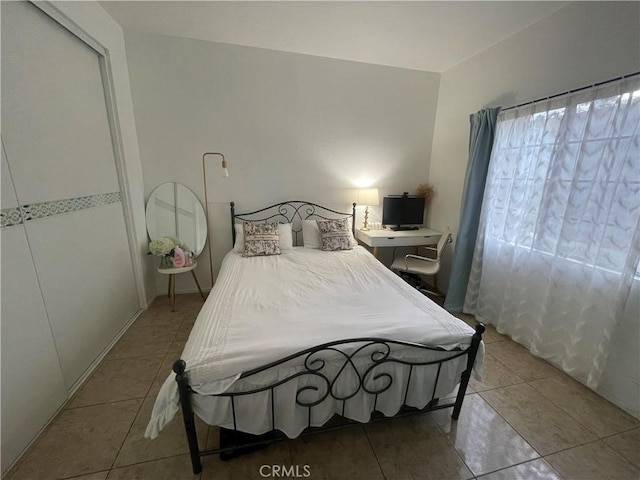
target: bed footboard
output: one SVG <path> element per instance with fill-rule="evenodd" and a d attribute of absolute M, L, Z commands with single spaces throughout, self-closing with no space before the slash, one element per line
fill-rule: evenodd
<path fill-rule="evenodd" d="M 248 436 L 256 441 L 242 441 L 231 445 L 223 444 L 218 449 L 201 451 L 198 445 L 191 396 L 200 395 L 191 389 L 186 371 L 186 363 L 182 360 L 176 361 L 173 366 L 179 390 L 180 400 L 194 474 L 202 471 L 201 456 L 219 453 L 223 459 L 233 457 L 238 447 L 237 443 L 242 443 L 241 451 L 253 450 L 257 447 L 287 437 L 283 435 L 273 435 L 277 430 L 275 399 L 275 391 L 280 386 L 304 376 L 309 380 L 297 388 L 295 395 L 295 404 L 308 410 L 308 423 L 303 435 L 328 429 L 312 426 L 312 409 L 326 401 L 342 403 L 342 412 L 338 414 L 344 417 L 347 402 L 358 394 L 373 396 L 373 412 L 377 411 L 378 397 L 391 388 L 395 378 L 383 367 L 388 364 L 401 364 L 408 368 L 408 375 L 401 387 L 404 394 L 401 407 L 407 407 L 407 397 L 415 370 L 420 367 L 431 366 L 435 369 L 435 380 L 430 392 L 424 392 L 429 399 L 425 408 L 406 411 L 401 408 L 399 416 L 453 407 L 452 418 L 458 420 L 485 327 L 478 323 L 469 348 L 448 350 L 413 343 L 374 338 L 364 338 L 336 341 L 310 348 L 242 374 L 239 379 L 245 379 L 298 360 L 302 367 L 286 377 L 266 386 L 209 396 L 229 398 L 233 422 L 232 436 L 242 435 L 238 426 L 236 398 L 269 392 L 272 431 L 260 436 Z M 441 403 L 436 394 L 443 365 L 466 355 L 466 366 L 460 377 L 459 389 L 454 402 Z M 437 359 L 416 360 L 415 356 L 397 355 L 397 349 L 415 351 L 436 352 Z M 330 362 L 333 368 L 327 368 Z M 349 424 L 358 424 L 354 420 Z"/>

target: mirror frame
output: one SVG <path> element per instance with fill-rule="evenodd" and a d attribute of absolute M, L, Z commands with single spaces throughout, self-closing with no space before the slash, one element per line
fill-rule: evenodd
<path fill-rule="evenodd" d="M 193 197 L 196 206 L 195 219 L 196 225 L 199 219 L 202 219 L 201 228 L 202 233 L 195 241 L 196 245 L 193 246 L 189 245 L 189 248 L 193 248 L 194 257 L 199 256 L 202 252 L 208 239 L 208 227 L 206 215 L 204 209 L 200 200 L 190 188 L 185 185 L 178 182 L 165 182 L 156 186 L 149 195 L 146 202 L 145 209 L 145 218 L 147 234 L 150 240 L 152 240 L 166 236 L 174 236 L 174 234 L 166 234 L 158 235 L 155 231 L 153 237 L 149 227 L 152 209 L 149 208 L 154 198 L 154 194 L 160 189 L 169 185 L 173 185 L 173 191 L 174 205 L 171 205 L 174 211 L 174 215 L 177 215 L 175 205 L 178 193 L 178 188 L 181 187 Z M 175 225 L 175 232 L 178 232 L 178 222 L 176 218 Z M 176 234 L 175 236 L 180 237 Z"/>

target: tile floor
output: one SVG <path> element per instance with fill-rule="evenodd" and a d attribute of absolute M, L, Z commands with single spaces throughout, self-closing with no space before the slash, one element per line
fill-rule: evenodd
<path fill-rule="evenodd" d="M 485 479 L 640 479 L 640 422 L 489 327 L 485 335 L 487 353 L 484 381 L 472 380 L 459 421 L 452 422 L 449 409 L 275 444 L 256 453 L 222 463 L 217 456 L 205 457 L 202 475 L 192 476 L 185 435 L 178 417 L 153 441 L 142 438 L 156 395 L 174 360 L 179 357 L 202 302 L 197 294 L 177 297 L 175 314 L 171 312 L 167 299 L 161 298 L 132 325 L 87 382 L 6 477 L 11 480 L 40 480 L 73 478 L 79 480 L 120 480 L 263 479 L 259 472 L 262 465 L 299 466 L 298 478 L 323 479 Z M 217 428 L 199 423 L 200 443 L 213 448 L 217 441 Z M 473 318 L 460 316 L 473 326 Z"/>

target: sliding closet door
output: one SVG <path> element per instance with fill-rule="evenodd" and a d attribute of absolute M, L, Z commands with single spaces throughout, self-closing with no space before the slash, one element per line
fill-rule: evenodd
<path fill-rule="evenodd" d="M 28 245 L 33 261 L 66 387 L 70 389 L 137 311 L 139 307 L 112 140 L 99 54 L 32 4 L 23 2 L 2 2 L 2 137 L 18 203 L 21 207 Z"/>
<path fill-rule="evenodd" d="M 2 409 L 2 459 L 2 474 L 65 401 L 68 394 L 64 381 L 47 315 L 28 244 L 25 229 L 20 219 L 18 206 L 3 148 L 2 153 L 1 189 L 3 221 L 1 237 L 1 269 L 2 297 L 1 301 Z"/>

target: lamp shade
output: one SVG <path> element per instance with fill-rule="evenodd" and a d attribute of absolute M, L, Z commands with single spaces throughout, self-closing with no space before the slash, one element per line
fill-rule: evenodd
<path fill-rule="evenodd" d="M 379 194 L 377 188 L 371 188 L 367 189 L 362 189 L 358 190 L 357 195 L 357 204 L 365 206 L 374 206 L 379 205 Z"/>

